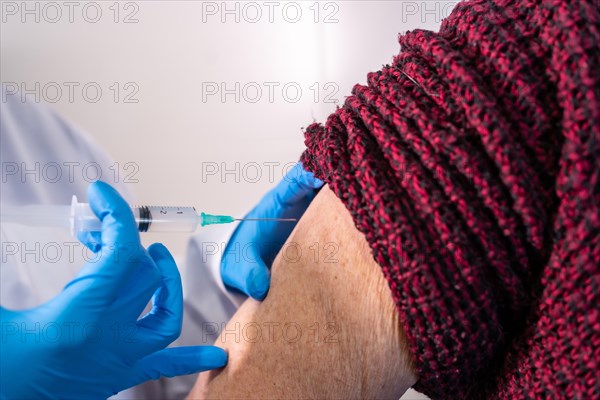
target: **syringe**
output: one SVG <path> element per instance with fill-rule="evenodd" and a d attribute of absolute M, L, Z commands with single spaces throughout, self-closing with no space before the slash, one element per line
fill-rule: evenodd
<path fill-rule="evenodd" d="M 36 205 L 12 206 L 2 205 L 0 219 L 2 223 L 18 223 L 33 226 L 59 227 L 70 228 L 72 236 L 76 236 L 78 232 L 94 232 L 101 231 L 101 222 L 91 209 L 88 203 L 79 203 L 76 196 L 73 196 L 71 206 L 47 205 Z M 174 206 L 151 206 L 143 205 L 131 207 L 139 232 L 194 232 L 199 226 L 203 227 L 207 225 L 220 224 L 225 224 L 237 221 L 276 221 L 293 222 L 298 220 L 291 218 L 235 218 L 231 216 L 207 214 L 203 212 L 199 213 L 191 206 L 178 207 Z"/>

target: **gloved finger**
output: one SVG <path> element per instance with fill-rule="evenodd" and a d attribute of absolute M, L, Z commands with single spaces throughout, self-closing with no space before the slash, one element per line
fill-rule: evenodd
<path fill-rule="evenodd" d="M 250 213 L 247 218 L 291 218 L 300 219 L 316 194 L 316 189 L 322 186 L 323 182 L 315 178 L 313 174 L 304 170 L 301 164 L 297 163 L 274 189 L 270 191 Z M 265 264 L 270 266 L 275 257 L 298 222 L 285 221 L 277 222 L 266 221 L 262 222 L 247 221 L 240 224 L 234 235 L 238 233 L 243 237 L 252 237 L 255 242 L 260 243 L 260 254 Z"/>
<path fill-rule="evenodd" d="M 102 223 L 102 229 L 100 239 L 103 247 L 119 244 L 140 243 L 139 235 L 133 214 L 129 206 L 116 190 L 109 185 L 100 181 L 96 181 L 89 185 L 87 193 L 89 203 L 91 208 Z"/>
<path fill-rule="evenodd" d="M 323 181 L 315 177 L 313 173 L 305 170 L 301 163 L 297 162 L 286 174 L 282 180 L 283 184 L 276 187 L 276 191 L 282 206 L 292 206 L 307 195 L 313 195 L 315 189 L 319 189 L 324 185 Z"/>
<path fill-rule="evenodd" d="M 221 274 L 224 284 L 239 290 L 256 299 L 261 300 L 266 296 L 270 282 L 270 275 L 268 269 L 295 226 L 297 222 L 249 221 L 244 221 L 238 225 L 226 247 L 224 256 L 221 262 Z M 316 194 L 316 189 L 322 186 L 323 182 L 318 179 L 311 173 L 304 170 L 301 163 L 297 163 L 286 175 L 276 187 L 264 196 L 258 205 L 245 218 L 300 218 Z"/>
<path fill-rule="evenodd" d="M 160 286 L 152 298 L 153 304 L 152 310 L 138 322 L 138 327 L 142 336 L 142 341 L 146 343 L 148 349 L 155 351 L 165 347 L 177 338 L 180 335 L 183 316 L 183 298 L 181 278 L 175 262 L 167 248 L 163 245 L 159 243 L 155 243 L 148 248 L 148 252 L 158 267 L 162 275 L 162 281 Z"/>
<path fill-rule="evenodd" d="M 189 347 L 178 347 L 170 348 L 156 352 L 147 356 L 140 360 L 135 365 L 135 372 L 136 380 L 133 384 L 138 384 L 150 380 L 158 379 L 162 376 L 168 377 L 172 377 L 191 374 L 223 367 L 227 364 L 228 357 L 226 352 L 222 349 L 214 346 L 191 346 Z"/>
<path fill-rule="evenodd" d="M 81 231 L 77 233 L 77 239 L 84 245 L 94 253 L 98 253 L 101 249 L 101 232 L 95 232 Z"/>
<path fill-rule="evenodd" d="M 19 312 L 14 311 L 6 308 L 0 305 L 0 321 L 3 325 L 7 322 L 12 320 Z M 16 331 L 14 332 L 17 333 L 18 331 L 18 327 L 15 327 Z M 23 311 L 20 312 L 23 313 Z M 4 325 L 3 328 L 4 330 Z M 7 330 L 8 332 L 8 327 Z"/>
<path fill-rule="evenodd" d="M 124 289 L 111 305 L 111 309 L 121 314 L 126 324 L 130 324 L 132 322 L 136 322 L 152 298 L 155 293 L 162 285 L 162 273 L 160 269 L 153 258 L 146 252 L 124 286 Z"/>
<path fill-rule="evenodd" d="M 223 256 L 220 269 L 223 282 L 226 286 L 236 289 L 257 300 L 262 300 L 266 297 L 270 284 L 270 274 L 269 269 L 262 259 L 260 252 L 255 245 L 246 243 L 247 248 L 243 250 L 239 249 L 239 245 L 234 243 L 229 243 Z M 238 247 L 234 252 L 233 248 L 236 246 Z"/>
<path fill-rule="evenodd" d="M 124 283 L 136 268 L 143 252 L 134 218 L 129 206 L 116 190 L 104 182 L 97 181 L 88 186 L 88 198 L 91 208 L 102 223 L 102 231 L 100 237 L 101 248 L 98 258 L 88 262 L 80 272 L 77 277 L 66 286 L 65 291 L 73 292 L 78 296 L 85 296 L 99 300 L 98 305 L 109 304 L 114 300 Z M 77 284 L 78 289 L 72 288 Z"/>
<path fill-rule="evenodd" d="M 312 199 L 315 195 L 315 189 L 322 187 L 324 183 L 309 172 L 304 169 L 301 163 L 297 163 L 286 174 L 276 187 L 266 194 L 255 209 L 248 215 L 257 218 L 283 218 L 288 215 L 289 210 L 302 204 L 298 217 L 302 214 Z"/>

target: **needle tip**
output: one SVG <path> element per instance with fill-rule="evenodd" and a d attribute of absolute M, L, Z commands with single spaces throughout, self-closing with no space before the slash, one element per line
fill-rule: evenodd
<path fill-rule="evenodd" d="M 239 221 L 264 221 L 283 222 L 295 222 L 298 220 L 294 218 L 237 218 L 234 220 Z"/>

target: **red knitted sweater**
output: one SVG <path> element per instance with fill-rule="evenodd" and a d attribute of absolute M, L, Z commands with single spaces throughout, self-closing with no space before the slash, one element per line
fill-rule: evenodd
<path fill-rule="evenodd" d="M 476 0 L 460 3 L 443 23 L 439 33 L 417 30 L 400 36 L 401 51 L 390 65 L 368 75 L 368 85 L 356 85 L 344 105 L 329 117 L 325 126 L 315 123 L 305 130 L 307 149 L 301 159 L 305 167 L 327 183 L 348 208 L 358 229 L 366 236 L 375 259 L 390 284 L 420 377 L 416 388 L 435 398 L 559 398 L 600 399 L 600 49 L 600 1 Z"/>

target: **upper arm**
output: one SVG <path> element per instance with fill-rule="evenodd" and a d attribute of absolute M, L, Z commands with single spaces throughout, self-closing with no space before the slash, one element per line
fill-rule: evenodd
<path fill-rule="evenodd" d="M 349 214 L 341 202 L 325 187 L 315 199 L 273 263 L 271 287 L 267 298 L 261 303 L 248 299 L 231 319 L 215 344 L 229 351 L 229 364 L 223 370 L 202 375 L 191 395 L 195 398 L 205 395 L 210 398 L 279 398 L 283 397 L 312 398 L 341 398 L 388 397 L 397 399 L 415 380 L 398 317 L 389 289 L 378 266 L 373 259 L 365 239 L 356 229 Z"/>

